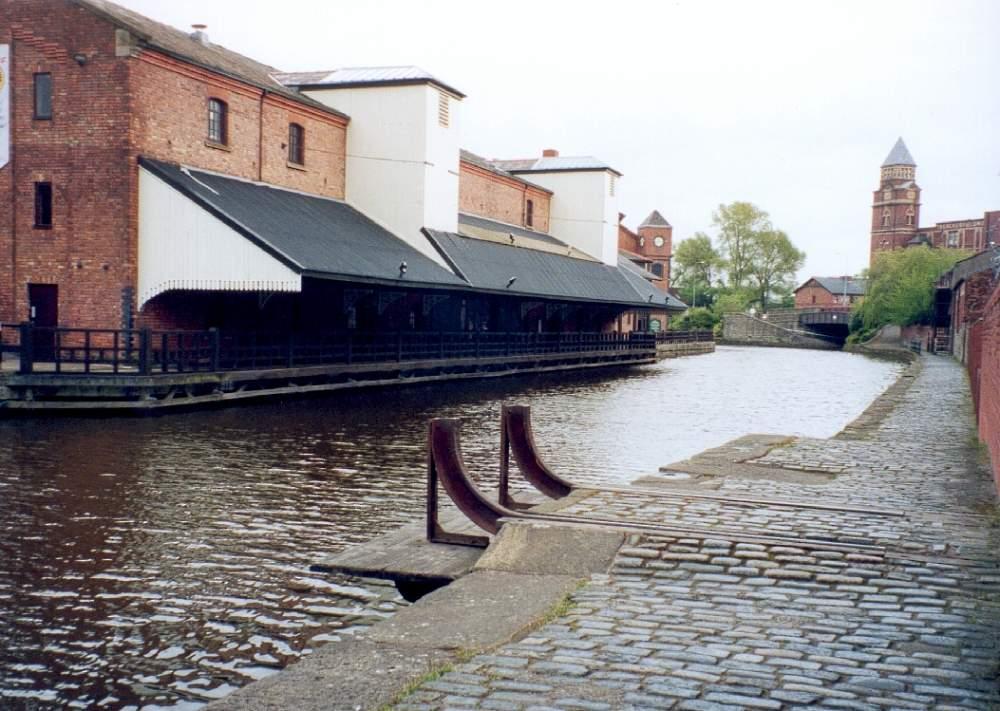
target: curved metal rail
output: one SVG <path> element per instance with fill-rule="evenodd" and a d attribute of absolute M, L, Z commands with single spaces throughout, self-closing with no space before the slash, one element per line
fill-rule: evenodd
<path fill-rule="evenodd" d="M 438 520 L 438 496 L 437 485 L 439 481 L 458 508 L 478 527 L 490 534 L 499 533 L 503 519 L 539 521 L 646 531 L 664 534 L 705 534 L 704 530 L 693 527 L 560 514 L 543 514 L 512 510 L 489 500 L 478 488 L 467 471 L 461 454 L 460 437 L 460 424 L 456 419 L 436 418 L 430 421 L 428 441 L 427 539 L 432 542 L 485 547 L 489 542 L 488 537 L 444 531 Z M 795 536 L 766 533 L 762 534 L 740 534 L 727 536 L 741 541 L 786 544 L 791 541 L 816 549 L 837 550 L 872 550 L 876 546 L 811 540 Z"/>
<path fill-rule="evenodd" d="M 554 473 L 544 462 L 538 452 L 534 439 L 530 416 L 530 406 L 516 405 L 503 405 L 501 413 L 501 454 L 499 488 L 499 503 L 508 508 L 517 510 L 529 508 L 530 504 L 521 503 L 513 499 L 509 492 L 509 475 L 511 453 L 523 477 L 543 494 L 554 499 L 560 499 L 570 494 L 575 488 L 573 484 Z"/>

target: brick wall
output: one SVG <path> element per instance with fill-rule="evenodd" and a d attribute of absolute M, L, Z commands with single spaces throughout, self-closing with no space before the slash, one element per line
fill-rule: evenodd
<path fill-rule="evenodd" d="M 996 284 L 984 309 L 984 318 L 970 328 L 969 351 L 970 380 L 977 395 L 977 413 L 980 435 L 990 452 L 994 476 L 999 491 L 1000 489 L 1000 284 Z"/>
<path fill-rule="evenodd" d="M 132 60 L 131 84 L 132 146 L 136 154 L 206 169 L 252 180 L 260 180 L 312 193 L 338 198 L 344 198 L 346 135 L 346 121 L 330 114 L 301 105 L 277 95 L 264 96 L 261 90 L 196 67 L 192 67 L 155 52 L 145 51 Z M 228 105 L 228 141 L 226 146 L 218 146 L 207 141 L 207 103 L 210 98 L 220 99 Z M 295 122 L 305 129 L 305 167 L 289 165 L 287 148 L 289 124 Z"/>
<path fill-rule="evenodd" d="M 802 288 L 795 293 L 795 306 L 797 309 L 802 308 L 811 308 L 816 307 L 823 308 L 838 307 L 842 305 L 836 296 L 826 289 L 818 286 L 807 286 Z"/>
<path fill-rule="evenodd" d="M 533 218 L 531 228 L 541 232 L 549 232 L 550 195 L 544 191 L 530 186 L 521 181 L 494 173 L 466 161 L 462 161 L 460 166 L 459 195 L 459 212 L 476 215 L 510 224 L 528 227 L 525 219 L 527 199 L 533 202 Z"/>
<path fill-rule="evenodd" d="M 114 32 L 107 23 L 63 0 L 38 0 L 0 5 L 0 42 L 11 44 L 12 136 L 12 162 L 0 171 L 4 189 L 0 215 L 0 321 L 22 321 L 28 317 L 27 288 L 28 283 L 59 285 L 59 323 L 80 326 L 119 325 L 122 317 L 122 293 L 134 284 L 134 262 L 129 244 L 127 91 L 128 65 L 115 57 Z M 33 119 L 33 73 L 51 72 L 53 83 L 53 119 Z M 34 182 L 53 183 L 53 229 L 43 230 L 34 228 Z M 71 55 L 85 55 L 86 63 L 81 67 Z"/>
<path fill-rule="evenodd" d="M 133 321 L 137 258 L 138 156 L 143 155 L 271 183 L 340 199 L 344 196 L 347 119 L 214 73 L 149 50 L 137 50 L 119 41 L 114 25 L 65 0 L 0 3 L 0 43 L 11 44 L 12 130 L 12 161 L 0 173 L 0 322 L 18 322 L 28 319 L 27 284 L 52 284 L 58 286 L 59 322 L 63 326 L 117 328 Z M 229 138 L 227 148 L 207 146 L 207 102 L 210 97 L 222 98 L 229 106 Z M 33 74 L 50 72 L 53 83 L 53 119 L 40 121 L 33 118 Z M 34 183 L 53 183 L 53 229 L 34 228 Z M 305 128 L 305 167 L 290 165 L 287 159 L 288 126 L 293 121 Z"/>

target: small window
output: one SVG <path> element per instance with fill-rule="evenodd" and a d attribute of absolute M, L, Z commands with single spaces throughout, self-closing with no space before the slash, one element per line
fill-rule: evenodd
<path fill-rule="evenodd" d="M 299 165 L 304 165 L 304 129 L 300 124 L 292 123 L 289 127 L 288 152 L 288 158 L 289 162 Z"/>
<path fill-rule="evenodd" d="M 37 120 L 50 120 L 52 117 L 52 76 L 48 73 L 38 73 L 34 75 L 34 118 Z"/>
<path fill-rule="evenodd" d="M 889 226 L 891 218 L 891 212 L 889 208 L 885 208 L 883 212 L 882 223 L 883 226 Z"/>
<path fill-rule="evenodd" d="M 817 300 L 817 298 L 815 294 L 814 293 L 811 297 L 811 302 L 812 304 L 816 304 Z"/>
<path fill-rule="evenodd" d="M 887 201 L 892 199 L 892 190 L 890 189 L 886 189 L 883 194 L 883 199 Z"/>
<path fill-rule="evenodd" d="M 533 201 L 529 199 L 526 202 L 525 218 L 525 222 L 526 226 L 531 227 L 533 226 Z"/>
<path fill-rule="evenodd" d="M 47 182 L 37 182 L 35 185 L 35 209 L 34 224 L 35 228 L 44 229 L 50 229 L 53 224 L 53 196 L 51 183 Z"/>
<path fill-rule="evenodd" d="M 949 231 L 947 235 L 947 246 L 952 248 L 959 247 L 959 235 L 958 231 Z"/>
<path fill-rule="evenodd" d="M 911 208 L 906 214 L 906 224 L 911 227 L 914 223 L 914 213 Z"/>
<path fill-rule="evenodd" d="M 450 107 L 449 96 L 445 93 L 439 90 L 439 100 L 438 113 L 439 125 L 443 127 L 448 127 L 450 123 Z"/>
<path fill-rule="evenodd" d="M 222 145 L 227 145 L 228 141 L 228 108 L 226 103 L 218 99 L 209 99 L 208 106 L 208 140 L 214 143 Z"/>
<path fill-rule="evenodd" d="M 663 263 L 655 262 L 651 266 L 652 273 L 658 277 L 662 278 L 664 273 Z"/>

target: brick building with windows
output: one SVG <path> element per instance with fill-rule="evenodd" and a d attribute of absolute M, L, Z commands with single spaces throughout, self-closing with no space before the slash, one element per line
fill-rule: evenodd
<path fill-rule="evenodd" d="M 934 248 L 961 249 L 979 253 L 1000 242 L 1000 211 L 988 211 L 981 217 L 942 222 L 932 226 L 920 226 L 921 189 L 916 182 L 916 164 L 902 138 L 899 138 L 881 166 L 880 184 L 873 197 L 870 243 L 870 263 L 881 252 L 923 244 Z"/>
<path fill-rule="evenodd" d="M 540 161 L 489 161 L 459 150 L 462 92 L 415 67 L 383 67 L 286 74 L 212 43 L 203 25 L 185 33 L 103 0 L 11 0 L 0 6 L 0 43 L 7 54 L 9 158 L 0 175 L 0 322 L 83 328 L 401 329 L 581 330 L 622 331 L 648 326 L 650 311 L 679 311 L 684 307 L 659 287 L 660 275 L 618 259 L 616 186 L 622 175 L 599 161 L 546 156 Z"/>

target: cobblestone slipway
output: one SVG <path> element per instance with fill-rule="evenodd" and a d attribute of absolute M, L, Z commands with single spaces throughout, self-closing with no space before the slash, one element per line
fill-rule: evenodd
<path fill-rule="evenodd" d="M 992 480 L 976 446 L 967 383 L 962 369 L 950 359 L 927 357 L 910 370 L 917 375 L 890 390 L 868 414 L 833 440 L 795 440 L 749 462 L 752 475 L 712 477 L 669 490 L 670 497 L 602 492 L 577 502 L 565 512 L 683 525 L 697 531 L 678 535 L 631 534 L 608 574 L 595 576 L 575 593 L 569 611 L 523 638 L 471 659 L 406 696 L 396 708 L 567 709 L 650 708 L 704 710 L 818 707 L 849 709 L 1000 709 L 998 654 L 1000 650 L 1000 532 Z M 879 510 L 877 514 L 739 502 L 750 498 Z M 814 480 L 776 475 L 797 472 L 820 472 Z M 747 543 L 749 534 L 787 539 Z M 777 473 L 771 478 L 759 475 L 765 467 Z"/>

